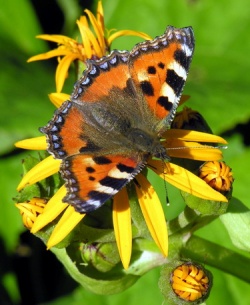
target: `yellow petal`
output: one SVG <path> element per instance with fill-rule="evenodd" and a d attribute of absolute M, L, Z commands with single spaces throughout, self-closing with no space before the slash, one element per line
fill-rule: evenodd
<path fill-rule="evenodd" d="M 43 34 L 41 35 L 37 35 L 36 38 L 45 40 L 57 43 L 58 44 L 64 45 L 68 45 L 72 44 L 77 43 L 75 40 L 67 36 L 63 35 L 55 35 Z"/>
<path fill-rule="evenodd" d="M 15 143 L 15 146 L 19 148 L 27 149 L 32 150 L 46 150 L 48 145 L 47 145 L 46 141 L 46 137 L 45 136 L 42 136 L 38 137 L 22 140 Z"/>
<path fill-rule="evenodd" d="M 69 54 L 71 54 L 71 52 L 70 50 L 65 48 L 60 48 L 59 46 L 59 48 L 49 51 L 45 53 L 40 54 L 33 56 L 27 60 L 27 62 L 31 62 L 41 60 L 46 60 L 54 57 L 65 56 Z"/>
<path fill-rule="evenodd" d="M 167 152 L 170 157 L 185 158 L 195 160 L 205 161 L 218 160 L 222 159 L 222 154 L 221 150 L 212 146 L 204 145 L 200 144 L 196 142 L 190 142 L 172 138 L 174 139 L 167 139 L 164 143 L 164 147 L 166 147 Z"/>
<path fill-rule="evenodd" d="M 167 139 L 173 138 L 177 139 L 177 138 L 181 140 L 188 141 L 203 142 L 216 143 L 227 144 L 226 140 L 218 136 L 212 134 L 201 132 L 189 130 L 177 129 L 169 129 L 162 135 Z"/>
<path fill-rule="evenodd" d="M 98 44 L 98 46 L 100 49 L 101 50 L 105 50 L 105 45 L 104 34 L 103 30 L 99 25 L 95 17 L 89 10 L 85 10 L 86 15 L 87 14 L 92 25 L 97 37 L 97 41 L 98 40 L 100 44 L 100 48 Z M 104 55 L 103 53 L 100 57 Z M 92 33 L 93 37 L 95 36 Z M 92 38 L 91 42 L 93 40 Z M 99 54 L 98 52 L 97 54 Z M 96 38 L 95 39 L 96 41 Z"/>
<path fill-rule="evenodd" d="M 63 215 L 60 219 L 52 233 L 47 243 L 47 245 L 48 249 L 54 246 L 63 240 L 74 228 L 83 218 L 86 214 L 81 214 L 75 211 L 75 210 L 72 206 L 68 206 L 67 210 L 65 211 Z"/>
<path fill-rule="evenodd" d="M 129 266 L 131 256 L 132 248 L 132 239 L 131 218 L 131 214 L 130 210 L 128 194 L 127 193 L 126 188 L 121 189 L 114 197 L 113 206 L 113 222 L 115 235 L 118 248 L 122 263 L 124 268 L 127 269 Z"/>
<path fill-rule="evenodd" d="M 105 30 L 104 21 L 104 14 L 103 10 L 102 1 L 99 1 L 97 7 L 97 15 L 96 13 L 97 17 L 96 18 L 99 26 L 102 30 L 103 34 Z"/>
<path fill-rule="evenodd" d="M 160 177 L 164 179 L 171 184 L 180 189 L 193 195 L 203 199 L 219 201 L 226 202 L 228 201 L 225 196 L 211 188 L 207 183 L 195 175 L 191 172 L 175 164 L 171 163 L 165 163 L 165 170 L 164 174 L 162 171 L 163 162 L 161 161 L 153 160 L 149 162 L 152 167 L 152 170 L 156 172 Z"/>
<path fill-rule="evenodd" d="M 87 58 L 90 58 L 94 55 L 92 54 L 99 56 L 97 57 L 101 57 L 105 54 L 104 53 L 103 49 L 105 49 L 105 48 L 101 49 L 96 38 L 90 29 L 87 27 L 82 26 L 80 30 L 81 30 L 82 40 L 83 38 L 83 44 L 86 52 Z"/>
<path fill-rule="evenodd" d="M 161 251 L 166 257 L 168 254 L 168 237 L 167 226 L 164 214 L 161 203 L 152 185 L 148 181 L 142 174 L 137 174 L 136 179 L 141 187 L 136 186 L 136 190 L 140 206 L 149 230 L 153 239 L 157 245 L 161 250 Z"/>
<path fill-rule="evenodd" d="M 60 167 L 61 161 L 62 160 L 54 159 L 53 156 L 50 156 L 40 162 L 35 166 L 27 173 L 24 176 L 17 188 L 18 192 L 19 191 L 27 185 L 31 185 L 52 175 L 58 172 Z"/>
<path fill-rule="evenodd" d="M 70 95 L 69 94 L 61 93 L 51 93 L 50 95 L 49 93 L 49 98 L 52 103 L 58 108 L 62 105 L 65 101 L 70 99 Z"/>
<path fill-rule="evenodd" d="M 67 78 L 68 74 L 68 70 L 70 65 L 75 59 L 79 58 L 79 54 L 78 54 L 71 53 L 66 56 L 62 58 L 62 59 L 59 63 L 56 70 L 56 74 L 55 78 L 56 82 L 57 93 L 61 92 L 66 78 Z"/>
<path fill-rule="evenodd" d="M 150 40 L 151 38 L 150 36 L 145 33 L 131 30 L 122 30 L 114 33 L 108 37 L 108 45 L 111 45 L 112 42 L 119 37 L 124 36 L 129 36 L 127 35 L 133 36 L 137 36 L 142 38 L 146 40 Z"/>
<path fill-rule="evenodd" d="M 67 204 L 61 201 L 65 197 L 66 193 L 66 189 L 65 186 L 62 186 L 48 202 L 45 207 L 42 214 L 39 215 L 35 221 L 30 232 L 35 233 L 40 230 L 44 227 L 51 222 L 62 213 L 62 211 L 68 207 L 68 204 Z"/>

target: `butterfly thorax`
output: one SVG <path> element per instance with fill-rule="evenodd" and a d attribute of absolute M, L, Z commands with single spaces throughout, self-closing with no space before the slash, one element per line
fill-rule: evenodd
<path fill-rule="evenodd" d="M 131 145 L 137 149 L 138 151 L 143 153 L 146 155 L 150 155 L 154 157 L 166 160 L 169 160 L 169 157 L 166 152 L 166 149 L 162 144 L 159 138 L 144 131 L 138 128 L 131 128 L 127 134 L 127 138 L 131 141 Z"/>

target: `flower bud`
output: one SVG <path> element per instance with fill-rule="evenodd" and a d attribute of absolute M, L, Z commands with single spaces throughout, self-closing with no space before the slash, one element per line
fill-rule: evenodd
<path fill-rule="evenodd" d="M 201 178 L 214 189 L 222 193 L 228 198 L 231 194 L 233 181 L 234 181 L 233 175 L 230 167 L 226 165 L 226 162 L 211 161 L 207 162 L 200 167 L 199 172 L 199 177 Z"/>
<path fill-rule="evenodd" d="M 24 224 L 24 226 L 30 230 L 32 227 L 37 217 L 42 213 L 47 201 L 46 199 L 40 198 L 35 197 L 30 200 L 26 202 L 22 203 L 17 203 L 16 206 L 20 211 L 21 217 L 22 215 L 22 220 Z"/>
<path fill-rule="evenodd" d="M 107 272 L 111 270 L 116 264 L 120 262 L 120 258 L 118 250 L 116 244 L 111 242 L 112 243 L 94 243 L 92 244 L 82 243 L 80 248 L 81 254 L 81 256 L 85 264 L 91 265 L 96 269 L 101 272 Z"/>
<path fill-rule="evenodd" d="M 203 117 L 200 113 L 187 107 L 184 107 L 182 111 L 176 113 L 176 115 L 172 123 L 171 128 L 180 129 L 192 130 L 210 133 L 212 133 L 212 131 Z"/>
<path fill-rule="evenodd" d="M 212 277 L 210 272 L 205 269 L 200 265 L 192 262 L 181 262 L 179 261 L 172 264 L 168 264 L 163 268 L 159 284 L 161 290 L 167 301 L 169 305 L 178 304 L 184 305 L 187 304 L 199 304 L 203 302 L 208 298 L 209 294 L 212 284 Z"/>

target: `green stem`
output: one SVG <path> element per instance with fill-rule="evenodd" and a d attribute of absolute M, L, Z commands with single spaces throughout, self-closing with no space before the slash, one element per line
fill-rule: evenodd
<path fill-rule="evenodd" d="M 192 235 L 186 244 L 181 250 L 180 254 L 184 257 L 188 257 L 192 259 L 200 262 L 204 262 L 204 258 L 207 264 L 225 272 L 233 275 L 247 282 L 250 282 L 250 273 L 246 269 L 250 264 L 250 259 L 242 255 L 231 250 L 211 242 L 199 237 Z"/>
<path fill-rule="evenodd" d="M 172 220 L 168 222 L 169 234 L 170 235 L 178 233 L 178 234 L 182 234 L 186 232 L 188 232 L 192 233 L 202 227 L 206 225 L 219 216 L 209 215 L 203 215 L 201 214 L 197 211 L 192 209 L 187 206 L 186 206 L 184 210 L 179 216 Z"/>

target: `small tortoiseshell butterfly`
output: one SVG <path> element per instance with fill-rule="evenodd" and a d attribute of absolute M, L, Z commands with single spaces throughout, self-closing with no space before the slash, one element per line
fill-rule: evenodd
<path fill-rule="evenodd" d="M 63 201 L 69 203 L 80 213 L 90 212 L 98 208 L 114 195 L 140 172 L 146 163 L 149 156 L 169 160 L 166 150 L 162 145 L 160 140 L 162 133 L 169 128 L 176 111 L 187 75 L 194 49 L 194 38 L 192 28 L 188 27 L 179 29 L 169 26 L 163 35 L 136 45 L 130 52 L 114 50 L 111 54 L 98 60 L 89 60 L 83 75 L 75 85 L 74 90 L 69 101 L 64 102 L 62 106 L 56 111 L 52 120 L 41 131 L 47 135 L 48 151 L 56 158 L 62 160 L 60 172 L 66 183 L 67 194 Z"/>

